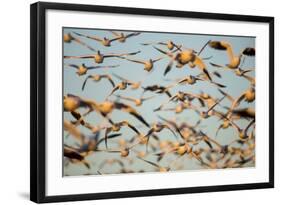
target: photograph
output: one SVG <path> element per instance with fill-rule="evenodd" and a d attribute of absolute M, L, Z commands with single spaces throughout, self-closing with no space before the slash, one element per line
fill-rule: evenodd
<path fill-rule="evenodd" d="M 250 169 L 255 168 L 256 127 L 255 114 L 255 97 L 256 37 L 232 35 L 168 32 L 71 27 L 63 27 L 61 39 L 62 47 L 62 77 L 63 87 L 61 96 L 63 104 L 62 123 L 62 154 L 63 168 L 62 173 L 63 177 L 89 175 L 144 174 L 154 172 L 195 172 L 209 171 L 215 169 Z"/>

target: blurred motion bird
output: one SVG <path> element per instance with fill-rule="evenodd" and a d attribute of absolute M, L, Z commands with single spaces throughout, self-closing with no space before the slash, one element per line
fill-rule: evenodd
<path fill-rule="evenodd" d="M 78 76 L 81 76 L 86 74 L 88 70 L 103 68 L 114 68 L 119 66 L 120 65 L 108 66 L 86 66 L 83 62 L 81 65 L 71 64 L 65 64 L 65 65 L 76 69 L 76 72 Z"/>
<path fill-rule="evenodd" d="M 115 57 L 119 58 L 123 56 L 126 56 L 135 55 L 139 53 L 140 53 L 140 51 L 128 53 L 116 54 L 113 53 L 103 54 L 98 50 L 96 53 L 96 54 L 87 55 L 77 56 L 64 56 L 65 59 L 92 59 L 96 62 L 95 63 L 101 64 L 99 63 L 103 63 L 104 59 L 107 58 L 111 58 Z"/>
<path fill-rule="evenodd" d="M 126 42 L 127 39 L 131 37 L 140 35 L 142 33 L 138 32 L 134 32 L 126 34 L 125 34 L 122 32 L 110 31 L 117 39 L 118 41 L 122 43 Z"/>
<path fill-rule="evenodd" d="M 154 98 L 156 96 L 144 97 L 142 96 L 139 98 L 128 97 L 119 95 L 115 95 L 116 97 L 121 99 L 129 101 L 134 102 L 135 106 L 140 106 L 142 105 L 144 101 Z"/>
<path fill-rule="evenodd" d="M 93 75 L 88 75 L 85 79 L 82 86 L 82 90 L 84 90 L 87 82 L 89 80 L 87 79 L 92 79 L 93 81 L 98 82 L 102 79 L 107 79 L 110 83 L 113 86 L 111 87 L 115 87 L 115 84 L 110 75 L 106 74 L 100 75 L 97 74 Z"/>
<path fill-rule="evenodd" d="M 170 40 L 166 42 L 152 42 L 146 43 L 142 43 L 140 44 L 145 46 L 149 45 L 153 45 L 157 44 L 162 45 L 168 46 L 166 47 L 170 50 L 173 50 L 174 48 L 181 49 L 181 46 L 175 44 L 173 41 Z"/>
<path fill-rule="evenodd" d="M 72 43 L 70 42 L 74 41 L 79 44 L 89 49 L 90 49 L 90 50 L 95 52 L 96 50 L 79 39 L 75 37 L 69 33 L 65 34 L 64 33 L 63 39 L 65 43 Z"/>
<path fill-rule="evenodd" d="M 74 32 L 76 35 L 84 37 L 89 39 L 94 40 L 100 43 L 104 46 L 108 47 L 112 45 L 111 44 L 112 42 L 120 39 L 121 37 L 114 38 L 110 39 L 106 37 L 102 37 L 101 39 L 101 37 L 86 35 L 76 32 Z"/>
<path fill-rule="evenodd" d="M 144 65 L 144 70 L 149 72 L 153 69 L 154 65 L 154 63 L 162 59 L 162 57 L 154 59 L 142 60 L 138 60 L 126 58 L 127 60 L 135 63 L 142 64 Z"/>
<path fill-rule="evenodd" d="M 209 44 L 210 47 L 215 49 L 218 50 L 222 50 L 226 51 L 229 59 L 229 63 L 225 65 L 232 69 L 236 69 L 240 65 L 241 59 L 243 55 L 248 56 L 255 56 L 255 48 L 252 48 L 248 47 L 244 49 L 237 55 L 234 54 L 232 45 L 229 43 L 225 41 L 210 41 Z"/>

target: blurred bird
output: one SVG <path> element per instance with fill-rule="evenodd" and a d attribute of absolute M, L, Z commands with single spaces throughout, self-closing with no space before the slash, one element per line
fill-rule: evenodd
<path fill-rule="evenodd" d="M 105 144 L 107 149 L 108 147 L 107 143 L 108 135 L 109 133 L 115 131 L 113 132 L 120 131 L 121 127 L 127 126 L 128 127 L 134 131 L 137 135 L 138 135 L 142 134 L 132 125 L 127 121 L 120 121 L 122 122 L 115 123 L 111 126 L 106 128 L 105 131 Z"/>
<path fill-rule="evenodd" d="M 105 58 L 110 58 L 114 57 L 121 58 L 122 56 L 126 56 L 135 55 L 139 53 L 140 53 L 140 51 L 128 53 L 116 54 L 113 53 L 103 54 L 98 50 L 96 53 L 96 54 L 87 55 L 77 56 L 64 56 L 65 59 L 89 59 L 87 58 L 93 59 L 96 63 L 100 64 L 101 62 L 102 64 Z"/>
<path fill-rule="evenodd" d="M 157 168 L 159 172 L 167 172 L 171 169 L 168 167 L 163 167 L 159 165 L 158 164 L 144 159 L 139 157 L 136 157 L 139 159 Z"/>
<path fill-rule="evenodd" d="M 157 85 L 149 85 L 151 86 L 142 87 L 144 91 L 142 92 L 146 92 L 149 91 L 154 92 L 160 94 L 164 93 L 169 97 L 171 97 L 172 96 L 169 91 L 168 89 L 169 89 L 168 87 Z"/>
<path fill-rule="evenodd" d="M 166 47 L 170 50 L 174 50 L 172 49 L 177 48 L 179 51 L 181 48 L 181 46 L 175 44 L 173 41 L 170 40 L 166 42 L 152 42 L 146 43 L 142 43 L 140 44 L 145 46 L 149 45 L 153 45 L 157 44 L 162 45 L 168 46 Z"/>
<path fill-rule="evenodd" d="M 229 59 L 229 63 L 225 65 L 232 69 L 236 69 L 240 65 L 241 59 L 243 55 L 248 56 L 255 56 L 255 48 L 250 48 L 248 47 L 244 49 L 237 55 L 234 54 L 233 49 L 231 44 L 225 41 L 210 41 L 209 44 L 210 47 L 215 49 L 218 50 L 225 50 L 227 53 Z"/>
<path fill-rule="evenodd" d="M 148 59 L 147 61 L 145 60 L 138 60 L 126 58 L 126 60 L 140 64 L 143 64 L 144 66 L 144 70 L 149 72 L 153 69 L 154 65 L 154 63 L 162 59 L 162 57 L 154 59 Z"/>
<path fill-rule="evenodd" d="M 127 82 L 130 86 L 132 89 L 138 89 L 141 85 L 143 80 L 139 81 L 133 81 L 120 76 L 120 75 L 115 74 L 117 73 L 113 73 L 111 74 L 120 80 L 124 82 Z"/>
<path fill-rule="evenodd" d="M 140 106 L 142 105 L 144 101 L 154 98 L 156 96 L 144 97 L 142 96 L 139 98 L 128 97 L 119 95 L 115 95 L 116 97 L 121 99 L 129 101 L 134 102 L 134 103 L 136 106 Z"/>
<path fill-rule="evenodd" d="M 110 31 L 117 39 L 119 42 L 124 43 L 127 39 L 131 37 L 140 35 L 142 33 L 138 32 L 133 32 L 128 34 L 124 34 L 123 32 Z"/>
<path fill-rule="evenodd" d="M 63 39 L 65 43 L 72 43 L 70 42 L 74 41 L 79 44 L 89 49 L 90 49 L 90 50 L 95 52 L 96 50 L 79 39 L 75 37 L 69 33 L 65 34 L 64 33 Z"/>
<path fill-rule="evenodd" d="M 98 82 L 102 79 L 106 79 L 111 83 L 112 87 L 115 87 L 115 84 L 110 75 L 106 74 L 102 75 L 94 74 L 96 75 L 88 75 L 85 79 L 82 86 L 82 91 L 83 91 L 88 80 L 88 79 L 92 79 L 93 81 Z"/>
<path fill-rule="evenodd" d="M 76 35 L 88 38 L 89 39 L 94 40 L 99 42 L 104 46 L 108 47 L 112 45 L 111 44 L 112 42 L 120 39 L 122 37 L 118 37 L 116 38 L 110 39 L 106 37 L 101 38 L 96 36 L 92 36 L 81 34 L 77 32 L 74 32 Z"/>
<path fill-rule="evenodd" d="M 120 65 L 108 66 L 86 66 L 83 62 L 81 65 L 69 64 L 65 64 L 65 65 L 76 69 L 76 74 L 79 76 L 85 75 L 86 74 L 88 70 L 103 68 L 114 68 L 119 66 Z"/>

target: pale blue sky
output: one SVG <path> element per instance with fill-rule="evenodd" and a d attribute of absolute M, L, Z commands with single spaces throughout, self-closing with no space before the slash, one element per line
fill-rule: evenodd
<path fill-rule="evenodd" d="M 154 64 L 153 72 L 149 73 L 143 70 L 143 65 L 116 58 L 108 58 L 100 65 L 121 65 L 117 68 L 89 70 L 87 74 L 79 77 L 75 74 L 75 69 L 64 66 L 64 95 L 69 93 L 102 102 L 112 89 L 108 81 L 102 80 L 97 83 L 89 80 L 84 91 L 81 90 L 82 84 L 88 74 L 94 74 L 115 73 L 131 80 L 136 81 L 144 79 L 143 86 L 156 84 L 167 85 L 172 83 L 163 79 L 173 79 L 182 78 L 190 74 L 196 75 L 200 73 L 199 68 L 190 69 L 187 65 L 182 69 L 178 69 L 174 66 L 172 70 L 164 78 L 163 73 L 170 58 L 163 59 Z M 142 46 L 141 43 L 173 40 L 173 42 L 198 51 L 209 40 L 223 40 L 232 44 L 234 52 L 237 54 L 246 47 L 255 47 L 255 37 L 249 37 L 222 36 L 208 35 L 178 34 L 142 32 L 140 35 L 127 39 L 125 43 L 113 42 L 111 47 L 104 47 L 98 42 L 82 37 L 78 37 L 83 41 L 103 53 L 119 53 L 132 52 L 140 50 L 142 52 L 129 58 L 144 60 L 158 58 L 161 54 L 150 46 Z M 213 76 L 214 81 L 218 82 L 227 86 L 224 90 L 232 96 L 236 98 L 244 91 L 250 87 L 250 83 L 246 80 L 236 76 L 232 71 L 221 70 L 212 67 L 208 62 L 212 62 L 225 65 L 229 61 L 226 52 L 215 50 L 207 47 L 200 56 L 204 57 L 213 56 L 210 60 L 206 61 L 207 68 L 211 72 L 217 69 L 223 76 L 222 80 Z M 180 114 L 176 115 L 172 112 L 163 112 L 153 113 L 153 109 L 157 107 L 168 99 L 166 95 L 160 95 L 150 100 L 144 102 L 143 106 L 136 108 L 150 124 L 158 120 L 156 113 L 168 119 L 177 117 L 179 122 L 183 121 L 187 121 L 193 124 L 199 119 L 197 114 L 193 111 L 186 110 Z M 199 93 L 203 91 L 215 97 L 219 98 L 223 96 L 218 92 L 217 87 L 213 86 L 206 82 L 199 82 L 194 85 L 189 85 L 179 86 L 172 89 L 172 96 L 179 90 L 192 93 Z M 94 53 L 86 48 L 74 42 L 70 43 L 64 43 L 64 55 L 86 55 Z M 64 34 L 71 33 L 75 31 L 84 34 L 111 38 L 115 37 L 108 31 L 104 30 L 64 28 Z M 209 135 L 214 136 L 217 128 L 220 124 L 215 116 L 201 122 L 201 129 Z M 230 128 L 225 130 L 221 130 L 217 138 L 221 144 L 226 144 L 237 138 L 235 129 Z M 89 159 L 95 163 L 89 173 L 95 174 L 100 160 L 110 157 L 119 158 L 117 154 L 97 153 Z M 142 124 L 130 115 L 115 110 L 112 115 L 112 119 L 116 122 L 126 119 L 137 126 Z M 97 65 L 92 59 L 63 59 L 64 63 L 80 64 L 84 63 L 88 66 Z M 72 165 L 64 171 L 69 175 L 77 175 L 85 173 L 89 171 L 76 165 Z M 116 94 L 133 97 L 139 97 L 142 91 L 141 89 L 137 90 L 128 89 L 124 91 L 117 91 Z M 131 166 L 134 169 L 144 168 L 149 171 L 155 170 L 152 166 L 145 164 L 139 160 Z M 102 118 L 95 113 L 91 113 L 85 120 L 95 124 L 101 122 Z M 248 57 L 245 61 L 243 68 L 255 68 L 255 57 Z M 194 161 L 186 159 L 186 165 L 184 169 L 199 169 Z M 124 139 L 130 139 L 134 133 L 128 129 L 121 129 Z M 174 139 L 169 131 L 164 131 L 159 134 L 161 139 Z M 249 104 L 244 102 L 239 107 L 255 107 L 254 103 Z M 221 102 L 221 106 L 229 106 L 230 102 L 226 99 Z M 241 120 L 237 123 L 243 127 L 247 126 L 247 121 Z M 109 147 L 116 147 L 116 140 L 110 140 Z M 114 166 L 104 171 L 114 173 Z M 147 133 L 147 128 L 139 128 L 143 133 Z M 170 103 L 167 107 L 174 107 L 176 103 Z M 65 118 L 72 119 L 69 114 L 64 114 Z M 144 96 L 151 96 L 155 94 L 148 92 Z M 159 45 L 155 46 L 166 50 L 166 47 Z M 86 134 L 90 134 L 88 130 L 81 128 Z M 254 77 L 255 71 L 248 74 Z M 133 106 L 132 102 L 123 101 Z M 64 143 L 71 143 L 68 138 Z M 146 159 L 155 160 L 151 156 Z M 113 77 L 117 84 L 119 80 Z M 145 149 L 140 147 L 139 150 Z M 114 100 L 114 96 L 110 99 Z"/>

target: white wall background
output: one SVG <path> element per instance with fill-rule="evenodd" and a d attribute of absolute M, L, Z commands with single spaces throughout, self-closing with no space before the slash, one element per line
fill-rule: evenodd
<path fill-rule="evenodd" d="M 0 121 L 1 135 L 0 158 L 1 162 L 0 171 L 0 204 L 32 204 L 28 201 L 29 195 L 29 4 L 34 1 L 11 0 L 1 2 L 0 11 L 1 20 L 0 41 L 0 54 L 1 58 L 0 77 L 0 87 L 1 91 L 0 104 Z M 120 6 L 139 7 L 180 10 L 225 13 L 257 15 L 267 15 L 275 17 L 275 71 L 276 87 L 275 105 L 281 104 L 281 95 L 277 90 L 281 85 L 281 81 L 276 78 L 281 75 L 281 71 L 278 69 L 281 65 L 281 61 L 278 57 L 281 49 L 280 41 L 281 25 L 281 13 L 278 5 L 278 1 L 272 2 L 258 0 L 254 1 L 236 0 L 232 2 L 223 0 L 202 1 L 204 0 L 191 1 L 183 0 L 163 1 L 141 0 L 137 1 L 121 0 L 116 1 L 112 0 L 86 0 L 82 1 L 61 0 L 61 2 L 94 4 Z M 281 129 L 278 129 L 281 119 L 278 115 L 281 111 L 279 106 L 275 107 L 275 145 L 276 149 L 275 154 L 276 189 L 242 191 L 196 194 L 171 196 L 151 197 L 124 199 L 103 200 L 99 201 L 72 202 L 66 204 L 130 204 L 134 203 L 136 205 L 145 203 L 168 204 L 226 204 L 266 203 L 279 200 L 281 192 L 281 166 L 280 159 L 281 151 L 279 148 L 280 143 Z"/>

